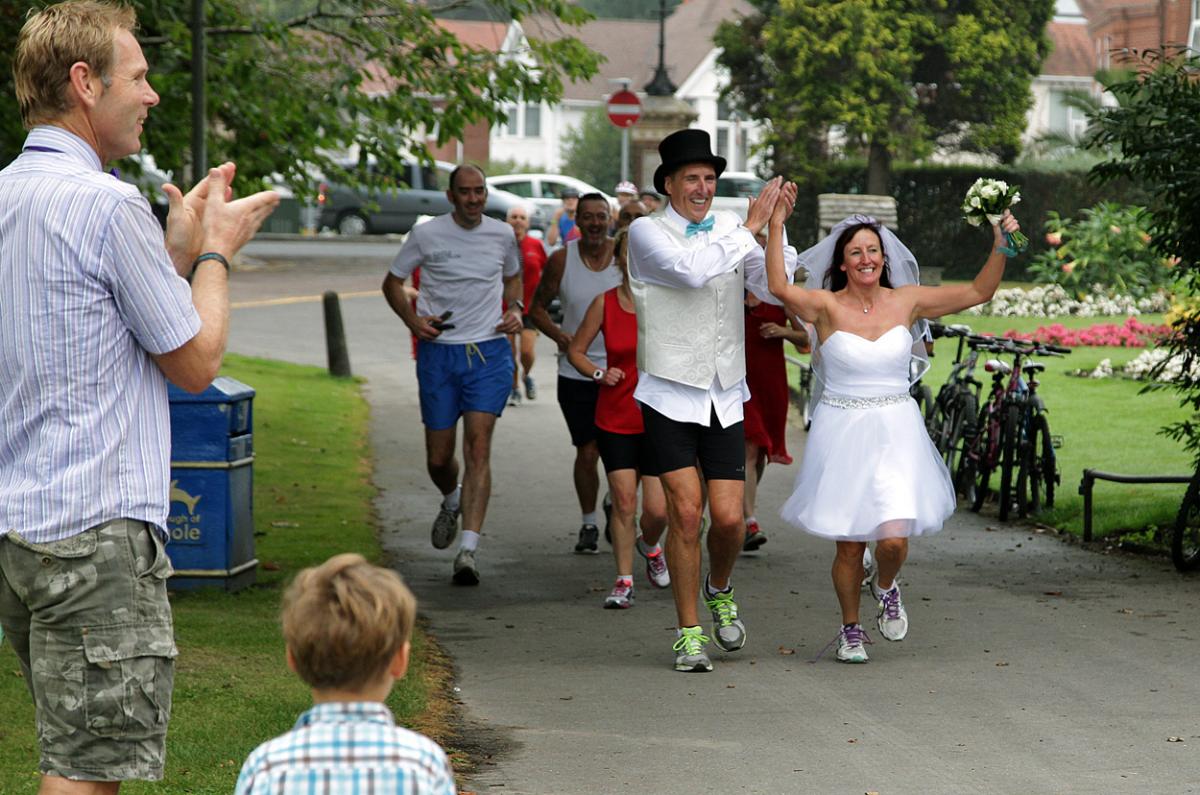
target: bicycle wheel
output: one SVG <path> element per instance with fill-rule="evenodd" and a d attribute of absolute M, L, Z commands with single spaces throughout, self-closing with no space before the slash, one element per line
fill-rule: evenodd
<path fill-rule="evenodd" d="M 990 477 L 997 464 L 1000 451 L 1001 435 L 999 420 L 993 420 L 989 406 L 985 406 L 981 412 L 978 424 L 979 434 L 976 441 L 978 457 L 974 457 L 974 492 L 972 500 L 972 510 L 979 513 L 987 497 Z"/>
<path fill-rule="evenodd" d="M 974 426 L 978 412 L 977 399 L 971 392 L 964 390 L 957 396 L 956 402 L 949 415 L 948 419 L 951 424 L 951 428 L 947 435 L 945 457 L 948 469 L 952 472 L 956 472 L 958 464 L 970 438 L 975 435 Z"/>
<path fill-rule="evenodd" d="M 1027 481 L 1027 491 L 1026 504 L 1022 515 L 1036 513 L 1043 507 L 1051 507 L 1053 503 L 1054 487 L 1057 477 L 1056 459 L 1050 436 L 1048 421 L 1044 414 L 1039 413 L 1034 416 L 1025 455 L 1023 456 L 1021 478 Z M 1025 496 L 1020 485 L 1018 491 L 1018 499 Z"/>
<path fill-rule="evenodd" d="M 946 455 L 946 442 L 949 430 L 950 416 L 947 410 L 951 397 L 949 385 L 943 385 L 933 402 L 928 416 L 925 421 L 926 428 L 935 446 L 945 459 Z"/>
<path fill-rule="evenodd" d="M 811 405 L 812 391 L 812 373 L 811 366 L 802 366 L 799 383 L 798 398 L 797 398 L 800 408 L 803 426 L 806 431 L 810 429 L 812 420 L 812 409 Z"/>
<path fill-rule="evenodd" d="M 1005 410 L 1004 424 L 1001 439 L 1001 478 L 999 496 L 999 521 L 1007 521 L 1015 498 L 1014 482 L 1021 453 L 1022 440 L 1020 438 L 1021 410 L 1018 405 L 1008 405 Z"/>
<path fill-rule="evenodd" d="M 1175 566 L 1181 572 L 1192 571 L 1200 567 L 1200 475 L 1193 477 L 1188 488 L 1176 519 L 1171 547 L 1172 559 Z"/>
<path fill-rule="evenodd" d="M 932 390 L 926 384 L 918 384 L 913 391 L 913 395 L 917 403 L 920 412 L 923 419 L 927 421 L 932 418 L 933 412 L 933 401 Z"/>

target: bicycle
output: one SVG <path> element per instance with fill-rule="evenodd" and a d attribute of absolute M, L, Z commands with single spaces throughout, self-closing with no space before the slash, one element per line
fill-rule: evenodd
<path fill-rule="evenodd" d="M 1172 537 L 1171 548 L 1172 562 L 1179 572 L 1189 572 L 1200 568 L 1200 467 L 1198 467 L 1189 484 L 1175 521 Z"/>
<path fill-rule="evenodd" d="M 1045 368 L 1041 363 L 1024 361 L 1033 356 L 1062 356 L 1071 349 L 1037 343 L 1019 343 L 999 339 L 982 342 L 968 342 L 977 350 L 1014 356 L 1012 366 L 998 359 L 988 359 L 984 369 L 992 374 L 992 388 L 972 432 L 965 442 L 955 481 L 971 502 L 971 509 L 978 513 L 987 499 L 992 472 L 1000 468 L 999 519 L 1006 522 L 1015 501 L 1019 516 L 1023 517 L 1045 505 L 1053 506 L 1054 488 L 1059 481 L 1054 438 L 1050 435 L 1043 402 L 1036 392 L 1036 374 Z"/>
<path fill-rule="evenodd" d="M 1026 391 L 1010 403 L 1010 416 L 1015 410 L 1015 416 L 1008 417 L 1009 429 L 1008 440 L 1013 452 L 1005 454 L 1011 468 L 1014 458 L 1018 468 L 1015 492 L 1018 516 L 1023 518 L 1040 510 L 1053 507 L 1055 489 L 1060 481 L 1055 450 L 1061 446 L 1061 438 L 1051 436 L 1045 405 L 1037 391 L 1039 384 L 1037 374 L 1043 371 L 1045 366 L 1041 363 L 1029 362 L 1023 366 L 1026 376 Z M 1070 349 L 1059 346 L 1046 345 L 1036 351 L 1040 355 L 1062 356 L 1070 353 Z M 1011 483 L 1011 471 L 1008 477 Z"/>
<path fill-rule="evenodd" d="M 945 326 L 939 323 L 931 323 L 931 330 L 935 339 L 945 337 L 958 339 L 956 355 L 949 374 L 933 400 L 926 424 L 931 439 L 951 472 L 955 472 L 963 446 L 963 440 L 973 428 L 978 412 L 979 394 L 983 386 L 973 375 L 979 353 L 976 347 L 967 347 L 971 341 L 979 343 L 989 342 L 992 338 L 973 335 L 970 328 L 964 325 Z M 964 359 L 964 349 L 968 353 Z"/>

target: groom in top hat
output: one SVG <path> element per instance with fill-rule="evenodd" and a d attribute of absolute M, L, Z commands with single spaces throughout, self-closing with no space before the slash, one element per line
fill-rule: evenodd
<path fill-rule="evenodd" d="M 647 438 L 655 455 L 667 497 L 670 525 L 666 553 L 679 623 L 674 649 L 676 671 L 705 672 L 713 669 L 705 648 L 710 639 L 699 626 L 697 600 L 700 590 L 713 619 L 713 640 L 724 651 L 736 651 L 745 644 L 746 631 L 734 598 L 731 575 L 744 540 L 743 497 L 745 474 L 743 402 L 750 397 L 745 380 L 743 290 L 747 288 L 769 303 L 779 304 L 766 288 L 765 256 L 755 237 L 766 225 L 782 192 L 780 177 L 770 181 L 750 204 L 745 222 L 732 212 L 710 210 L 718 179 L 727 161 L 712 153 L 708 133 L 688 128 L 672 133 L 659 143 L 661 162 L 653 177 L 656 190 L 668 198 L 664 212 L 634 220 L 629 233 L 629 272 L 638 320 L 638 381 L 634 395 L 641 405 Z M 698 465 L 707 482 L 711 525 L 707 538 L 709 570 L 701 583 L 700 531 L 703 497 Z M 795 250 L 785 246 L 785 263 L 790 273 L 795 271 Z"/>

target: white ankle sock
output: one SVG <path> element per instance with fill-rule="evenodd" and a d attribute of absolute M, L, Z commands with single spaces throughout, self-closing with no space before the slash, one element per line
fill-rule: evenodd
<path fill-rule="evenodd" d="M 656 544 L 652 546 L 646 544 L 642 536 L 639 535 L 637 539 L 638 548 L 646 557 L 652 557 L 662 552 L 660 544 Z"/>
<path fill-rule="evenodd" d="M 448 494 L 444 495 L 442 505 L 448 510 L 454 511 L 459 510 L 461 498 L 461 483 L 453 491 Z"/>
<path fill-rule="evenodd" d="M 582 523 L 584 524 L 597 525 L 597 518 L 598 514 L 595 510 L 591 512 L 582 514 Z"/>
<path fill-rule="evenodd" d="M 462 535 L 460 549 L 477 550 L 480 539 L 480 535 L 477 531 L 463 530 Z"/>

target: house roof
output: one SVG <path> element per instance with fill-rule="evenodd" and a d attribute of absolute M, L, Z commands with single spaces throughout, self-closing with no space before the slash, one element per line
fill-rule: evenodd
<path fill-rule="evenodd" d="M 546 39 L 574 36 L 608 60 L 600 65 L 598 73 L 586 82 L 565 82 L 563 100 L 601 100 L 615 90 L 611 80 L 630 78 L 632 90 L 639 91 L 652 80 L 658 61 L 658 22 L 654 20 L 595 19 L 579 28 L 562 26 L 557 21 L 543 17 L 531 17 L 521 21 L 522 28 L 532 37 Z M 752 14 L 755 9 L 745 0 L 686 0 L 665 20 L 665 63 L 669 77 L 678 86 L 686 80 L 713 48 L 712 38 L 720 22 Z"/>
<path fill-rule="evenodd" d="M 505 40 L 509 24 L 501 22 L 447 19 L 436 19 L 439 26 L 454 34 L 459 41 L 465 45 L 489 50 L 493 52 L 499 52 Z"/>
<path fill-rule="evenodd" d="M 1053 43 L 1053 48 L 1042 67 L 1041 73 L 1045 76 L 1068 76 L 1091 77 L 1095 74 L 1097 66 L 1093 43 L 1086 24 L 1075 22 L 1063 22 L 1055 21 L 1048 25 L 1047 33 Z"/>
<path fill-rule="evenodd" d="M 496 52 L 501 50 L 508 31 L 508 23 L 488 21 L 440 19 L 435 20 L 438 25 L 454 35 L 460 43 L 469 47 Z M 364 70 L 368 76 L 363 82 L 363 90 L 369 94 L 380 93 L 393 90 L 399 83 L 387 73 L 385 68 L 377 63 L 369 63 L 364 66 Z"/>

